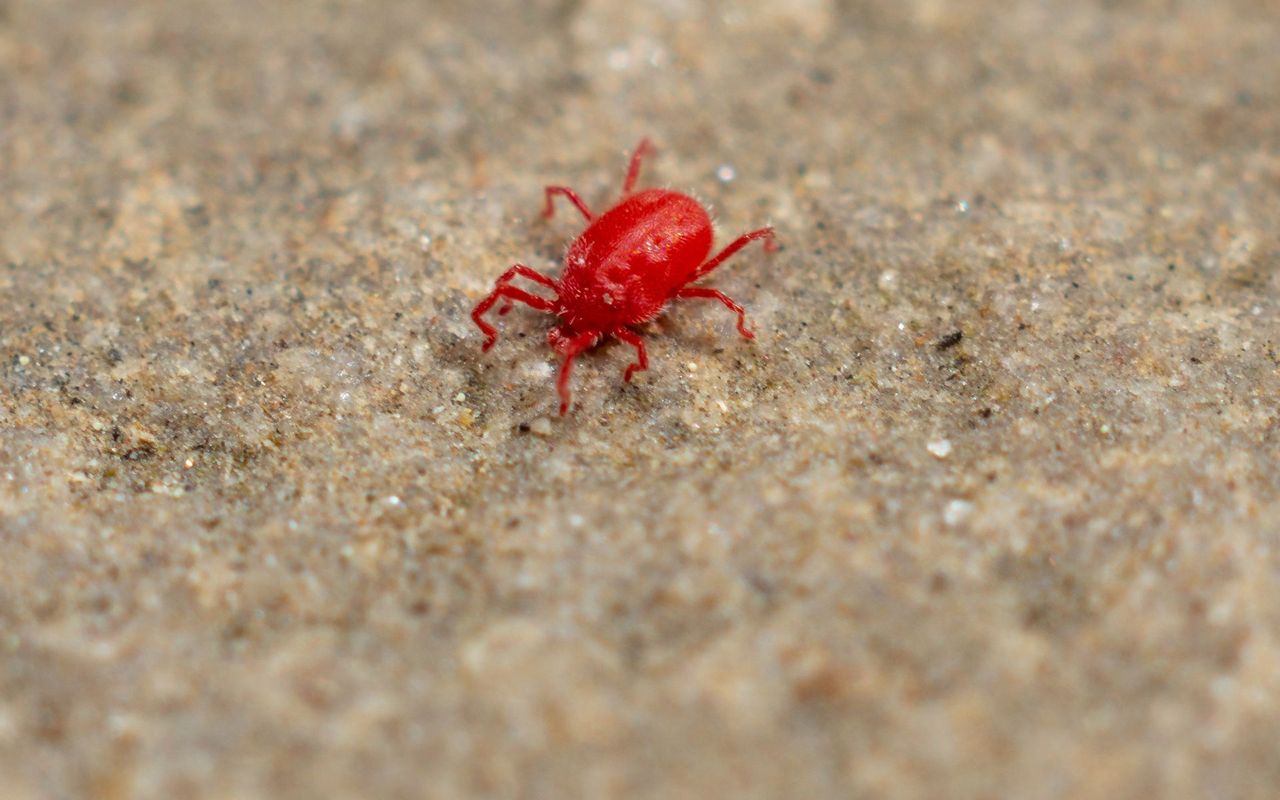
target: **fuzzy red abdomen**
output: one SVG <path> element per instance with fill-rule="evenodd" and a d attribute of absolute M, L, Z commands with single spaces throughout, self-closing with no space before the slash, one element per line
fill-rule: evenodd
<path fill-rule="evenodd" d="M 560 301 L 565 319 L 574 330 L 610 330 L 620 326 L 642 322 L 656 315 L 674 291 L 684 285 L 710 252 L 713 237 L 710 219 L 701 205 L 691 197 L 671 191 L 654 189 L 635 193 L 599 217 L 569 246 L 560 283 Z"/>

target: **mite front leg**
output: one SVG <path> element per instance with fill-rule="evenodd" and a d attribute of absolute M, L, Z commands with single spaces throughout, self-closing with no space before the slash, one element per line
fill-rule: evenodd
<path fill-rule="evenodd" d="M 727 296 L 718 290 L 701 287 L 687 287 L 677 292 L 673 297 L 681 299 L 693 299 L 697 298 L 717 300 L 738 315 L 737 330 L 743 337 L 749 340 L 754 339 L 754 334 L 745 327 L 745 312 L 743 308 Z"/>
<path fill-rule="evenodd" d="M 539 311 L 554 312 L 554 304 L 546 299 L 529 293 L 508 284 L 500 284 L 472 310 L 471 317 L 477 326 L 487 337 L 481 351 L 487 352 L 496 343 L 498 330 L 484 321 L 483 317 L 501 297 L 511 301 L 522 302 Z"/>
<path fill-rule="evenodd" d="M 517 263 L 507 270 L 495 281 L 495 285 L 501 285 L 509 283 L 517 276 L 522 276 L 544 286 L 558 291 L 558 285 L 555 280 L 523 264 Z"/>
<path fill-rule="evenodd" d="M 774 229 L 770 226 L 746 233 L 739 237 L 727 246 L 719 253 L 699 267 L 689 279 L 690 283 L 698 280 L 708 274 L 725 261 L 751 242 L 758 239 L 765 239 L 765 252 L 774 252 L 777 248 L 775 241 Z"/>
<path fill-rule="evenodd" d="M 556 385 L 561 401 L 559 412 L 561 417 L 567 414 L 571 402 L 571 395 L 569 384 L 573 363 L 576 357 L 596 343 L 600 335 L 593 333 L 583 333 L 575 336 L 563 342 L 562 347 L 564 358 L 558 374 Z"/>
<path fill-rule="evenodd" d="M 546 202 L 543 213 L 543 218 L 551 218 L 554 214 L 553 196 L 558 194 L 567 198 L 582 214 L 588 223 L 593 220 L 593 215 L 585 203 L 571 188 L 563 186 L 546 186 L 545 190 Z"/>
<path fill-rule="evenodd" d="M 495 287 L 505 285 L 511 282 L 518 276 L 527 278 L 558 293 L 559 287 L 555 280 L 522 264 L 515 264 L 498 278 L 495 282 Z M 500 316 L 506 315 L 512 308 L 512 302 L 506 302 L 500 307 L 498 312 Z"/>
<path fill-rule="evenodd" d="M 630 382 L 634 372 L 648 370 L 648 362 L 646 350 L 643 339 L 633 331 L 623 328 L 613 331 L 615 337 L 636 349 L 637 361 L 629 365 L 624 374 L 624 382 Z"/>

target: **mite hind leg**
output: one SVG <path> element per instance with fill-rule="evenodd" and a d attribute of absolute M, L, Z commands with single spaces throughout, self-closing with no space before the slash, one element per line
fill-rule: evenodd
<path fill-rule="evenodd" d="M 687 287 L 677 292 L 674 297 L 680 299 L 715 299 L 737 314 L 737 329 L 741 336 L 749 340 L 754 339 L 754 334 L 745 327 L 745 313 L 744 308 L 718 290 L 704 287 Z"/>
<path fill-rule="evenodd" d="M 646 137 L 639 142 L 631 158 L 625 180 L 622 194 L 625 196 L 631 193 L 637 181 L 642 159 L 653 152 L 654 148 L 650 140 Z"/>
<path fill-rule="evenodd" d="M 751 242 L 760 239 L 765 239 L 765 252 L 773 252 L 777 249 L 774 230 L 771 225 L 743 234 L 698 268 L 689 279 L 690 283 L 698 280 L 708 274 L 725 261 Z"/>
<path fill-rule="evenodd" d="M 563 196 L 576 207 L 588 222 L 593 221 L 593 214 L 585 203 L 573 189 L 565 186 L 546 186 L 545 191 L 546 200 L 543 212 L 543 218 L 551 218 L 554 214 L 553 196 L 558 195 Z"/>

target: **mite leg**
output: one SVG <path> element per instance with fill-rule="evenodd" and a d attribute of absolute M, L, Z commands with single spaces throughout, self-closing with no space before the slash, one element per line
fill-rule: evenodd
<path fill-rule="evenodd" d="M 508 284 L 500 284 L 495 287 L 493 291 L 474 308 L 471 314 L 472 319 L 486 337 L 482 350 L 486 352 L 493 346 L 497 339 L 497 332 L 495 328 L 484 321 L 483 316 L 501 298 L 524 303 L 539 311 L 551 312 L 555 309 L 552 301 L 529 293 Z"/>
<path fill-rule="evenodd" d="M 553 196 L 558 194 L 567 198 L 582 214 L 588 222 L 593 221 L 593 215 L 583 200 L 570 188 L 563 186 L 546 186 L 545 190 L 546 202 L 543 213 L 543 218 L 551 218 L 554 214 Z"/>
<path fill-rule="evenodd" d="M 774 252 L 777 248 L 774 239 L 774 231 L 772 227 L 764 227 L 744 234 L 725 247 L 722 251 L 699 267 L 689 279 L 690 283 L 696 281 L 709 273 L 752 241 L 762 238 L 766 240 L 765 247 L 766 252 Z"/>
<path fill-rule="evenodd" d="M 569 384 L 574 359 L 597 342 L 599 337 L 596 333 L 584 333 L 573 337 L 564 344 L 564 358 L 558 374 L 556 385 L 561 401 L 559 412 L 562 417 L 566 414 L 571 404 L 571 395 Z"/>
<path fill-rule="evenodd" d="M 554 290 L 558 290 L 558 283 L 550 277 L 542 274 L 523 264 L 515 264 L 498 278 L 494 284 L 501 285 L 509 283 L 517 276 L 521 276 Z"/>
<path fill-rule="evenodd" d="M 551 289 L 558 292 L 558 285 L 555 280 L 532 269 L 522 264 L 515 264 L 495 281 L 495 287 L 508 284 L 518 276 L 522 276 Z M 506 302 L 500 307 L 498 312 L 500 316 L 507 314 L 512 308 L 512 302 Z"/>
<path fill-rule="evenodd" d="M 650 140 L 646 137 L 641 140 L 638 145 L 632 156 L 624 183 L 623 196 L 630 194 L 633 189 L 638 178 L 640 168 L 643 157 L 653 152 L 654 148 Z"/>
<path fill-rule="evenodd" d="M 615 337 L 636 349 L 637 361 L 629 365 L 624 374 L 624 382 L 630 382 L 634 372 L 648 370 L 648 360 L 645 345 L 642 338 L 630 329 L 621 328 L 612 332 Z"/>
<path fill-rule="evenodd" d="M 686 287 L 676 292 L 674 298 L 685 299 L 701 298 L 717 300 L 736 313 L 738 317 L 737 330 L 746 339 L 754 339 L 754 334 L 745 327 L 745 312 L 743 308 L 727 296 L 718 290 L 701 287 Z"/>

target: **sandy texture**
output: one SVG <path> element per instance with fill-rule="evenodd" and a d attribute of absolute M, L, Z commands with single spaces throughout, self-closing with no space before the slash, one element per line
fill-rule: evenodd
<path fill-rule="evenodd" d="M 1079 2 L 897 0 L 336 2 L 3 0 L 0 13 L 0 796 L 7 798 L 443 797 L 1273 798 L 1280 781 L 1280 307 L 1280 9 L 1270 0 Z M 688 302 L 646 328 L 653 368 L 624 386 L 628 347 L 607 345 L 580 362 L 574 415 L 557 419 L 546 317 L 522 310 L 503 319 L 503 341 L 485 357 L 466 313 L 513 260 L 551 271 L 579 219 L 537 220 L 544 183 L 569 183 L 600 207 L 617 193 L 629 148 L 645 133 L 661 147 L 641 180 L 693 191 L 715 209 L 721 239 L 771 220 L 784 249 L 745 251 L 710 280 L 746 305 L 759 339 L 742 342 L 722 307 Z"/>

